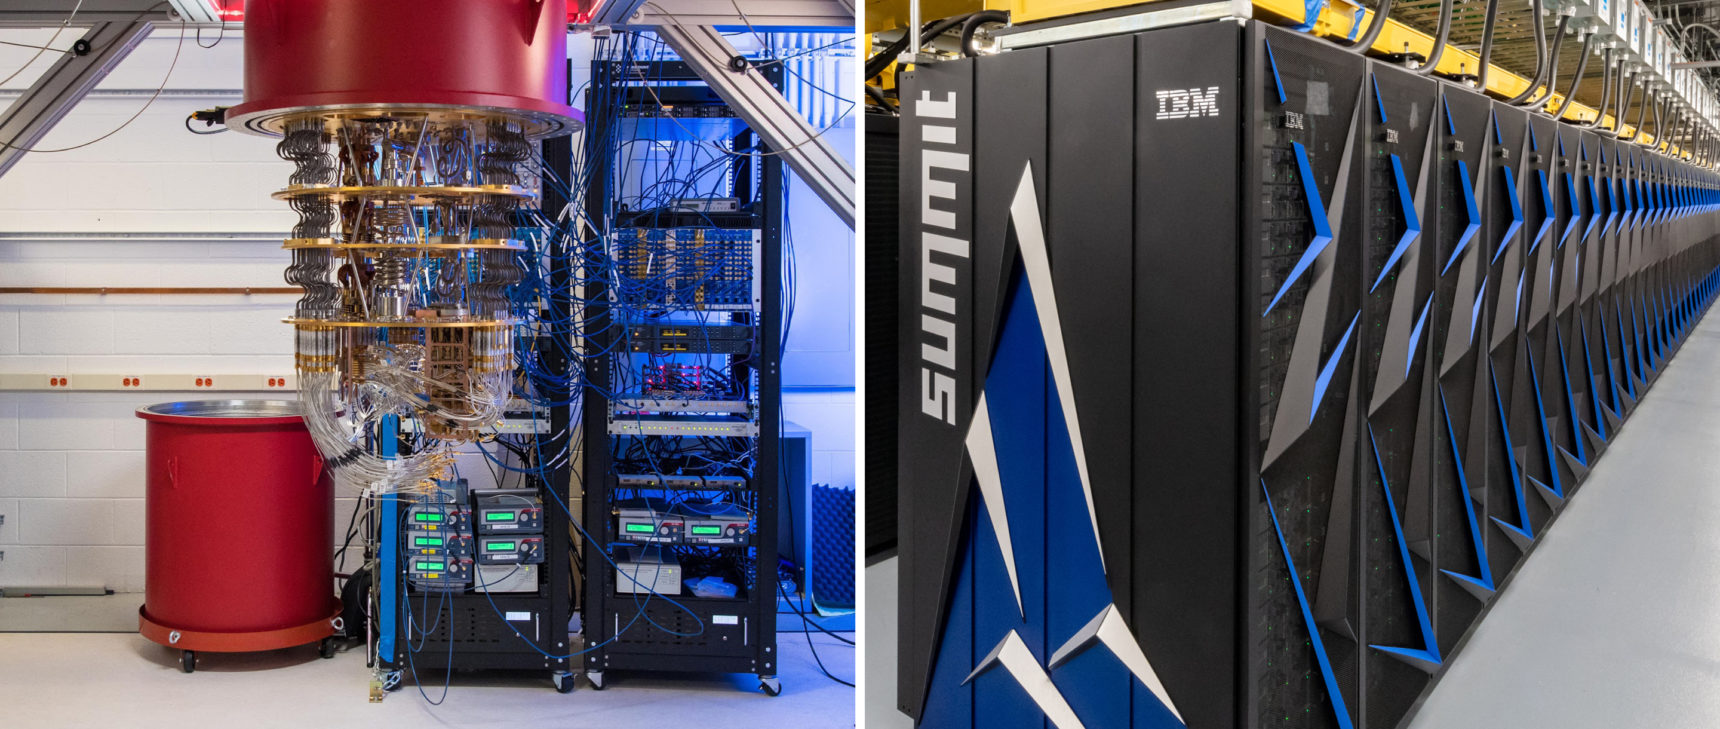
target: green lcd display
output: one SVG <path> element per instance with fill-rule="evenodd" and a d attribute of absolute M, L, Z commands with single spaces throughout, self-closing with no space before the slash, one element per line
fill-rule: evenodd
<path fill-rule="evenodd" d="M 444 518 L 443 514 L 426 512 L 420 512 L 414 515 L 415 521 L 422 522 L 442 522 Z"/>
<path fill-rule="evenodd" d="M 511 521 L 515 520 L 515 512 L 487 512 L 484 519 L 488 522 L 507 521 Z"/>
<path fill-rule="evenodd" d="M 722 528 L 718 526 L 692 526 L 692 533 L 695 535 L 722 535 Z"/>
<path fill-rule="evenodd" d="M 415 546 L 444 546 L 444 539 L 437 537 L 415 537 Z"/>
<path fill-rule="evenodd" d="M 516 543 L 509 541 L 507 542 L 489 542 L 485 544 L 488 550 L 511 551 L 515 549 Z"/>
<path fill-rule="evenodd" d="M 440 571 L 444 569 L 446 563 L 438 562 L 416 562 L 416 568 L 421 571 Z"/>
<path fill-rule="evenodd" d="M 650 533 L 656 531 L 650 524 L 634 523 L 630 523 L 625 526 L 626 532 L 641 533 Z"/>

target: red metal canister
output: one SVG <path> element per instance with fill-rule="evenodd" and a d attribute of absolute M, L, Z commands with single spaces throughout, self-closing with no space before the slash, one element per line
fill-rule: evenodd
<path fill-rule="evenodd" d="M 147 421 L 146 596 L 140 615 L 140 632 L 152 641 L 187 651 L 260 651 L 316 642 L 332 634 L 339 609 L 332 578 L 333 484 L 293 402 L 233 400 L 167 403 L 138 409 L 137 415 Z M 186 654 L 186 671 L 194 658 Z"/>
<path fill-rule="evenodd" d="M 281 114 L 309 110 L 366 110 L 460 108 L 509 110 L 538 124 L 532 135 L 575 129 L 581 116 L 567 105 L 567 0 L 251 0 L 245 5 L 245 93 L 243 102 L 226 113 L 229 126 L 278 135 Z"/>

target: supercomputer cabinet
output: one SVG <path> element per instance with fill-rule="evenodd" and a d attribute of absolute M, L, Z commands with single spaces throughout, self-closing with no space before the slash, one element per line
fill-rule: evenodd
<path fill-rule="evenodd" d="M 924 727 L 1399 727 L 1604 451 L 1715 293 L 1716 175 L 1630 143 L 1491 100 L 1455 82 L 1423 77 L 1288 30 L 1232 18 L 922 65 L 902 78 L 900 706 Z"/>

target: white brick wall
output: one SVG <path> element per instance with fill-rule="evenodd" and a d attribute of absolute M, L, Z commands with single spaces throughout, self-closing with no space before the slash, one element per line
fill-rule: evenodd
<path fill-rule="evenodd" d="M 166 93 L 130 126 L 102 142 L 73 152 L 29 155 L 0 180 L 0 286 L 280 286 L 288 257 L 279 244 L 295 217 L 270 197 L 291 172 L 267 140 L 231 133 L 198 137 L 185 132 L 182 119 L 193 109 L 237 102 L 237 97 Z M 0 586 L 103 586 L 125 592 L 143 588 L 144 422 L 133 415 L 139 405 L 208 397 L 208 393 L 0 393 Z M 293 296 L 0 296 L 0 373 L 221 374 L 284 374 L 291 371 L 291 330 L 279 321 L 290 312 Z M 847 485 L 854 482 L 853 392 L 791 392 L 785 398 L 787 419 L 814 430 L 813 480 Z M 241 36 L 230 31 L 221 45 L 207 51 L 185 42 L 169 89 L 232 90 L 241 86 Z M 40 145 L 49 148 L 85 142 L 116 127 L 141 106 L 147 96 L 92 96 L 72 111 Z M 155 90 L 173 54 L 178 32 L 170 27 L 147 41 L 98 88 Z M 810 294 L 821 256 L 802 255 L 803 309 L 796 322 L 818 330 L 810 310 L 848 307 Z M 0 69 L 17 69 L 33 51 L 0 44 Z M 795 338 L 803 357 L 840 350 L 841 342 Z M 463 474 L 477 484 L 491 480 L 480 456 L 461 459 Z M 353 501 L 341 497 L 335 506 L 335 540 L 341 539 Z M 47 32 L 0 30 L 0 39 L 40 44 Z M 814 245 L 814 224 L 795 228 L 802 251 Z M 28 71 L 9 85 L 14 90 L 34 80 Z M 807 193 L 795 205 L 820 205 Z M 223 397 L 263 396 L 259 393 L 223 393 Z M 12 98 L 0 88 L 0 105 Z"/>

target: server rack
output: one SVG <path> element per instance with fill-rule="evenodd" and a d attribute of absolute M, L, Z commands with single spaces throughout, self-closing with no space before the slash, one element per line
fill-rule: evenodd
<path fill-rule="evenodd" d="M 388 607 L 399 618 L 394 621 L 394 655 L 378 657 L 382 666 L 391 673 L 384 687 L 392 691 L 400 686 L 405 674 L 417 674 L 421 686 L 434 682 L 424 671 L 481 670 L 548 670 L 555 690 L 565 693 L 573 689 L 574 652 L 569 648 L 569 623 L 576 601 L 568 490 L 572 474 L 571 458 L 551 458 L 549 463 L 537 464 L 546 475 L 531 482 L 543 511 L 544 561 L 538 565 L 536 591 L 484 593 L 472 588 L 460 591 L 437 592 L 408 589 L 398 573 L 384 578 L 396 580 L 396 604 Z M 567 402 L 574 372 L 569 354 L 575 351 L 574 331 L 548 326 L 534 335 L 532 348 L 545 371 L 553 375 L 544 394 L 549 402 Z M 546 238 L 551 294 L 542 301 L 542 321 L 572 321 L 573 250 L 566 236 L 552 235 Z M 569 407 L 549 407 L 547 431 L 533 435 L 543 440 L 539 452 L 546 454 L 567 453 L 573 438 Z M 571 137 L 546 139 L 540 146 L 545 165 L 566 174 L 571 168 Z M 547 184 L 542 191 L 541 211 L 557 211 L 568 203 L 564 195 Z M 370 526 L 385 539 L 400 540 L 402 531 Z M 411 505 L 408 496 L 387 496 L 401 513 Z M 404 611 L 399 601 L 413 601 Z"/>
<path fill-rule="evenodd" d="M 1229 19 L 923 65 L 903 77 L 901 288 L 901 708 L 927 727 L 1038 727 L 1049 717 L 1108 727 L 1390 727 L 1402 724 L 1531 551 L 1715 293 L 1720 250 L 1719 177 L 1607 134 L 1561 123 L 1284 29 Z"/>
<path fill-rule="evenodd" d="M 600 149 L 623 119 L 624 112 L 589 117 L 587 158 L 597 165 L 584 202 L 602 232 L 633 225 L 709 225 L 757 230 L 758 307 L 739 316 L 755 324 L 757 334 L 749 367 L 756 375 L 757 435 L 751 439 L 756 456 L 744 499 L 750 499 L 752 515 L 751 553 L 752 574 L 742 576 L 741 594 L 733 599 L 620 593 L 610 549 L 617 541 L 617 475 L 612 464 L 609 418 L 612 383 L 609 354 L 621 339 L 623 314 L 611 281 L 587 278 L 585 292 L 586 352 L 600 353 L 588 359 L 583 407 L 585 508 L 586 533 L 604 543 L 587 545 L 584 553 L 586 584 L 583 606 L 586 674 L 596 688 L 603 688 L 607 670 L 698 671 L 756 674 L 765 693 L 778 695 L 776 629 L 780 473 L 781 381 L 783 165 L 780 157 L 759 143 L 760 154 L 742 156 L 732 177 L 734 198 L 744 201 L 757 196 L 757 204 L 728 212 L 634 215 L 614 209 L 615 160 Z M 613 94 L 619 89 L 627 103 L 656 108 L 667 90 L 701 81 L 686 63 L 671 61 L 628 63 L 600 60 L 593 63 L 592 99 Z M 756 69 L 780 90 L 784 78 L 781 64 L 767 64 Z M 757 141 L 751 131 L 742 130 L 734 147 L 747 148 Z"/>

